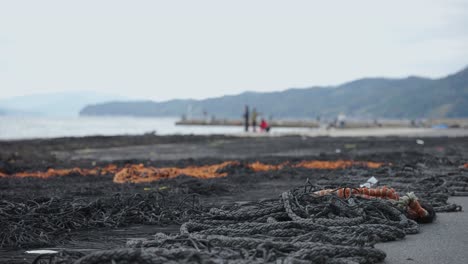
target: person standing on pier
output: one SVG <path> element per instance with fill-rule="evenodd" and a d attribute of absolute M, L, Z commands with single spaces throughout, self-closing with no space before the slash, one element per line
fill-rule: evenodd
<path fill-rule="evenodd" d="M 253 108 L 252 113 L 252 118 L 251 116 L 252 122 L 253 132 L 256 132 L 257 121 L 258 111 L 257 113 L 256 108 Z"/>
<path fill-rule="evenodd" d="M 249 109 L 248 105 L 245 105 L 245 110 L 243 118 L 244 117 L 245 132 L 248 132 L 249 128 Z"/>

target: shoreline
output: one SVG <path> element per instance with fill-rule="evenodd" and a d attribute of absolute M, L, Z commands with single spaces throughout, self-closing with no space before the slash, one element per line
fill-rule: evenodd
<path fill-rule="evenodd" d="M 254 137 L 288 137 L 292 136 L 313 137 L 337 137 L 342 138 L 353 137 L 468 137 L 468 129 L 460 128 L 439 129 L 427 128 L 340 128 L 322 129 L 324 128 L 304 129 L 299 129 L 296 131 L 290 131 L 282 132 L 277 130 L 273 127 L 272 131 L 268 133 L 262 132 L 250 132 L 220 133 L 179 133 L 159 134 L 155 132 L 151 132 L 130 134 L 101 134 L 57 136 L 45 137 L 8 138 L 0 138 L 0 142 L 15 142 L 24 141 L 47 140 L 74 139 L 99 138 L 109 138 L 118 137 L 122 138 L 126 137 L 130 138 L 141 137 L 150 137 L 154 136 L 159 137 L 239 137 L 243 138 Z"/>

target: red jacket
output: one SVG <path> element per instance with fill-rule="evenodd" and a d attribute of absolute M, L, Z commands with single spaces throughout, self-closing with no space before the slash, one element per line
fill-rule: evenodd
<path fill-rule="evenodd" d="M 265 130 L 269 127 L 268 123 L 264 120 L 262 120 L 260 124 L 260 128 L 263 130 Z"/>

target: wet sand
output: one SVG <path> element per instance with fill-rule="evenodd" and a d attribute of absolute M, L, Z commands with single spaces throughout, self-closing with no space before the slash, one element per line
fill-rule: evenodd
<path fill-rule="evenodd" d="M 458 213 L 439 213 L 437 220 L 432 224 L 422 225 L 420 234 L 406 236 L 404 240 L 378 244 L 376 247 L 385 251 L 387 255 L 384 263 L 391 264 L 409 263 L 420 264 L 438 264 L 442 263 L 461 264 L 468 263 L 468 214 L 466 210 Z M 453 197 L 451 201 L 461 205 L 465 208 L 468 208 L 468 197 Z"/>

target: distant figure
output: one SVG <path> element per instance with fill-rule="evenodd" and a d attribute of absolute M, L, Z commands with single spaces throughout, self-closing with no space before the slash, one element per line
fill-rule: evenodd
<path fill-rule="evenodd" d="M 252 113 L 252 118 L 251 116 L 252 122 L 253 132 L 256 132 L 257 119 L 258 113 L 256 110 L 256 108 L 253 108 Z"/>
<path fill-rule="evenodd" d="M 245 132 L 248 132 L 249 128 L 249 109 L 248 105 L 245 105 L 245 109 L 243 117 L 244 117 L 244 120 Z"/>
<path fill-rule="evenodd" d="M 382 125 L 377 119 L 373 119 L 375 120 L 373 121 L 375 126 L 380 127 L 382 127 Z"/>
<path fill-rule="evenodd" d="M 340 128 L 344 128 L 345 126 L 346 117 L 345 115 L 341 113 L 341 114 L 338 115 L 337 120 L 337 126 Z"/>
<path fill-rule="evenodd" d="M 262 118 L 261 120 L 260 127 L 260 131 L 269 132 L 270 130 L 270 126 L 266 121 L 266 120 Z"/>

